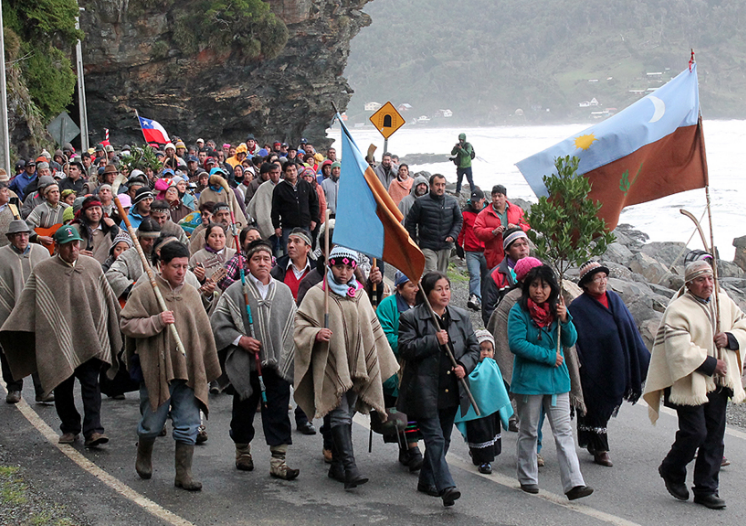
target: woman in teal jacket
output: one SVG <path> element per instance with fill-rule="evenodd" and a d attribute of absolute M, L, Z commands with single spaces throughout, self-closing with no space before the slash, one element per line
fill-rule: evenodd
<path fill-rule="evenodd" d="M 395 276 L 396 292 L 382 300 L 376 311 L 379 320 L 392 350 L 397 359 L 401 363 L 400 355 L 398 351 L 399 319 L 400 313 L 411 309 L 416 303 L 416 298 L 419 286 L 398 270 Z M 397 442 L 399 446 L 399 462 L 408 468 L 410 472 L 420 471 L 423 461 L 423 456 L 418 447 L 418 440 L 422 437 L 416 422 L 410 418 L 403 434 L 392 438 L 384 434 L 384 442 Z M 395 407 L 398 394 L 399 376 L 394 375 L 383 383 L 385 407 Z"/>
<path fill-rule="evenodd" d="M 545 265 L 531 269 L 524 280 L 521 298 L 510 311 L 508 321 L 508 335 L 510 350 L 515 355 L 511 388 L 516 400 L 519 418 L 519 432 L 517 444 L 518 476 L 522 491 L 538 494 L 537 436 L 542 407 L 550 422 L 556 445 L 563 489 L 568 499 L 572 500 L 590 495 L 594 490 L 585 485 L 578 462 L 570 419 L 570 379 L 562 348 L 574 346 L 577 336 L 576 330 L 560 296 L 560 289 L 552 269 Z M 561 329 L 561 348 L 557 351 L 558 322 Z"/>

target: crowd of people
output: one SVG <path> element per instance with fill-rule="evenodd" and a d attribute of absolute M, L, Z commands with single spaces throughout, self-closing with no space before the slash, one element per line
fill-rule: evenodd
<path fill-rule="evenodd" d="M 667 308 L 651 356 L 621 298 L 606 287 L 610 269 L 595 260 L 579 268 L 581 296 L 569 298 L 551 267 L 532 256 L 523 209 L 508 201 L 506 186 L 492 186 L 489 203 L 472 178 L 473 147 L 462 133 L 453 151 L 458 180 L 455 196 L 446 191 L 445 175 L 416 172 L 387 151 L 373 170 L 403 214 L 403 226 L 425 255 L 425 274 L 418 282 L 396 270 L 392 284 L 384 283 L 385 264 L 333 242 L 342 166 L 333 147 L 322 154 L 304 139 L 297 148 L 281 142 L 260 146 L 251 134 L 237 146 L 199 139 L 189 148 L 180 139 L 155 152 L 156 163 L 133 168 L 131 149 L 100 145 L 79 155 L 71 146 L 16 163 L 14 176 L 0 172 L 0 354 L 8 404 L 20 402 L 24 377 L 32 375 L 37 403 L 54 403 L 61 422 L 60 444 L 74 444 L 82 432 L 86 448 L 108 443 L 101 415 L 101 393 L 116 399 L 136 390 L 141 398 L 135 470 L 143 480 L 153 477 L 153 445 L 172 422 L 176 487 L 195 492 L 203 487 L 192 472 L 193 449 L 209 437 L 202 418 L 209 413 L 211 394 L 233 396 L 231 420 L 228 432 L 235 445 L 235 469 L 253 471 L 254 418 L 259 411 L 273 477 L 294 481 L 301 472 L 288 464 L 292 427 L 289 406 L 294 399 L 293 419 L 300 433 L 316 435 L 313 419 L 322 419 L 323 457 L 329 464 L 328 476 L 350 490 L 368 482 L 354 455 L 352 422 L 355 412 L 371 413 L 371 426 L 399 449 L 398 462 L 419 475 L 417 490 L 452 506 L 461 495 L 445 462 L 454 424 L 466 440 L 475 468 L 487 475 L 502 449 L 502 430 L 517 432 L 517 477 L 524 492 L 538 494 L 543 422 L 548 418 L 556 447 L 563 491 L 570 501 L 593 494 L 581 472 L 570 418 L 576 414 L 578 443 L 599 465 L 613 467 L 606 427 L 625 400 L 634 403 L 643 395 L 654 418 L 662 401 L 678 412 L 680 431 L 659 472 L 670 494 L 687 501 L 686 468 L 698 451 L 694 474 L 694 501 L 713 509 L 726 506 L 718 493 L 727 400 L 742 401 L 740 349 L 746 344 L 746 317 L 723 291 L 714 288 L 712 258 L 694 260 L 686 267 L 685 286 Z M 454 253 L 465 260 L 470 280 L 466 308 L 452 304 L 448 269 Z M 458 201 L 463 175 L 469 181 L 469 197 L 463 210 Z M 80 384 L 84 415 L 75 410 L 74 380 Z M 486 330 L 474 328 L 469 310 L 479 312 Z"/>

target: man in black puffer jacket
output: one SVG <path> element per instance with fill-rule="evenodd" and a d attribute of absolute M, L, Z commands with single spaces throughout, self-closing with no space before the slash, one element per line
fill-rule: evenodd
<path fill-rule="evenodd" d="M 425 256 L 425 272 L 436 270 L 445 273 L 447 270 L 451 249 L 461 229 L 463 219 L 457 200 L 453 197 L 445 194 L 446 181 L 444 175 L 435 174 L 430 177 L 430 192 L 426 195 L 416 199 L 406 218 L 406 227 L 411 237 L 421 248 Z"/>

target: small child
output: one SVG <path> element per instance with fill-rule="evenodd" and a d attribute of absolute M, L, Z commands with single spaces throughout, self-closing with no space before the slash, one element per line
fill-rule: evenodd
<path fill-rule="evenodd" d="M 492 474 L 491 464 L 501 452 L 501 419 L 505 426 L 513 411 L 499 368 L 494 358 L 495 341 L 488 330 L 478 330 L 474 332 L 481 347 L 480 362 L 468 378 L 471 390 L 482 415 L 478 418 L 472 407 L 463 418 L 459 413 L 456 418 L 457 426 L 468 443 L 473 463 L 482 474 Z"/>

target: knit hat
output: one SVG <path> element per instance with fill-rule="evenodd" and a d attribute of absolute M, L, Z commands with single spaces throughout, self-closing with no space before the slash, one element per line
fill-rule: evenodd
<path fill-rule="evenodd" d="M 122 208 L 127 208 L 132 206 L 132 204 L 131 199 L 129 195 L 125 193 L 126 194 L 119 194 L 117 197 L 119 201 L 122 206 Z"/>
<path fill-rule="evenodd" d="M 397 287 L 409 281 L 410 281 L 409 278 L 400 271 L 397 271 L 395 275 L 395 279 L 394 283 L 396 287 Z"/>
<path fill-rule="evenodd" d="M 600 263 L 596 261 L 588 261 L 581 266 L 579 270 L 579 276 L 580 278 L 578 284 L 581 287 L 590 282 L 595 274 L 600 272 L 604 272 L 608 276 L 610 273 L 609 269 Z"/>
<path fill-rule="evenodd" d="M 503 250 L 507 251 L 512 243 L 519 239 L 523 238 L 528 239 L 527 235 L 522 229 L 517 229 L 512 232 L 508 233 L 503 239 Z"/>
<path fill-rule="evenodd" d="M 74 207 L 68 207 L 64 209 L 63 214 L 63 223 L 67 223 L 71 221 L 75 218 L 75 212 L 73 208 Z"/>
<path fill-rule="evenodd" d="M 166 144 L 164 148 L 164 151 L 168 151 L 166 150 L 171 149 L 175 150 L 176 149 L 174 145 L 170 142 Z"/>
<path fill-rule="evenodd" d="M 341 168 L 341 163 L 337 161 L 337 162 L 332 163 L 332 168 Z"/>
<path fill-rule="evenodd" d="M 338 245 L 332 249 L 329 255 L 329 266 L 334 266 L 338 264 L 344 264 L 352 266 L 352 268 L 356 268 L 359 262 L 359 256 L 357 252 Z"/>
<path fill-rule="evenodd" d="M 144 187 L 137 190 L 135 197 L 131 205 L 136 205 L 142 201 L 149 198 L 153 200 L 153 194 L 148 187 Z"/>
<path fill-rule="evenodd" d="M 516 279 L 520 282 L 524 279 L 531 269 L 537 267 L 542 266 L 543 263 L 538 259 L 533 257 L 526 257 L 517 261 L 514 267 L 514 271 L 516 275 Z"/>
<path fill-rule="evenodd" d="M 479 330 L 475 331 L 475 335 L 477 338 L 479 344 L 485 341 L 491 342 L 494 350 L 496 346 L 495 341 L 492 335 L 489 331 L 484 329 Z"/>
<path fill-rule="evenodd" d="M 68 195 L 75 194 L 75 191 L 71 189 L 67 189 L 61 192 L 61 199 L 64 200 Z"/>
<path fill-rule="evenodd" d="M 127 244 L 130 249 L 133 245 L 133 242 L 131 238 L 128 233 L 124 230 L 120 230 L 118 234 L 117 234 L 112 241 L 112 245 L 109 252 L 111 256 L 114 249 L 118 243 L 123 242 L 127 243 Z"/>
<path fill-rule="evenodd" d="M 175 144 L 175 148 L 178 149 L 183 148 L 181 149 L 186 149 L 186 147 L 183 141 L 180 140 Z"/>
<path fill-rule="evenodd" d="M 688 283 L 701 276 L 708 275 L 713 277 L 713 270 L 711 265 L 707 261 L 703 261 L 699 260 L 688 264 L 685 269 L 685 282 Z"/>

